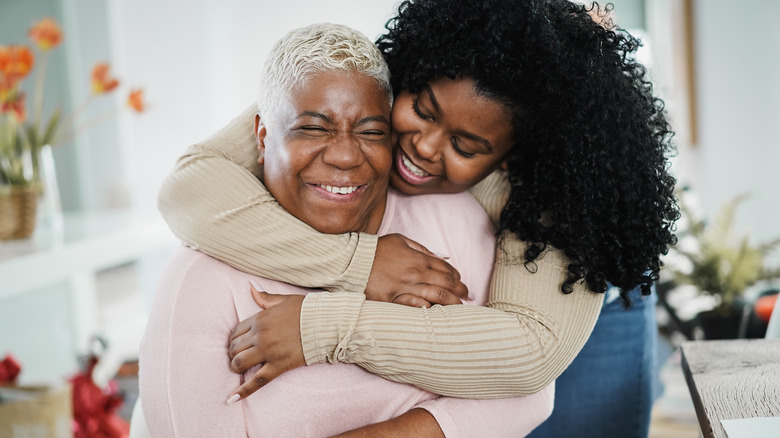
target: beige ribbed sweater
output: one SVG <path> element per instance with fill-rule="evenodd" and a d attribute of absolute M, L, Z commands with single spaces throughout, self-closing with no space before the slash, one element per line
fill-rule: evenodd
<path fill-rule="evenodd" d="M 409 383 L 435 393 L 451 397 L 486 398 L 508 397 L 533 393 L 545 387 L 569 365 L 592 332 L 604 298 L 578 284 L 568 296 L 559 291 L 566 274 L 567 260 L 561 251 L 549 250 L 535 262 L 536 272 L 530 274 L 521 261 L 524 244 L 508 233 L 497 253 L 488 307 L 442 306 L 420 309 L 366 300 L 363 292 L 372 266 L 377 236 L 359 233 L 322 235 L 286 212 L 260 183 L 261 170 L 257 163 L 257 150 L 253 130 L 254 107 L 250 107 L 214 136 L 189 148 L 163 183 L 157 205 L 173 232 L 186 244 L 246 272 L 303 286 L 325 288 L 333 292 L 308 294 L 301 311 L 302 343 L 307 364 L 330 362 L 354 363 L 390 380 Z M 505 176 L 497 172 L 472 189 L 472 194 L 484 206 L 494 223 L 497 219 L 509 193 Z"/>

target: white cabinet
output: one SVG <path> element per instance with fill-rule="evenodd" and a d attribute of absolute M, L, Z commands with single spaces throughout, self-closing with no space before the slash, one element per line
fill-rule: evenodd
<path fill-rule="evenodd" d="M 139 338 L 146 305 L 129 308 L 115 327 L 112 320 L 100 320 L 100 293 L 97 286 L 100 272 L 131 263 L 135 263 L 131 270 L 133 291 L 143 303 L 147 303 L 166 258 L 178 243 L 160 217 L 142 217 L 126 211 L 65 213 L 61 232 L 36 231 L 35 237 L 26 240 L 0 242 L 0 357 L 10 350 L 23 363 L 22 382 L 33 382 L 57 380 L 70 375 L 77 369 L 77 357 L 86 351 L 90 337 L 95 333 L 122 334 L 113 347 L 128 348 L 120 343 Z M 124 309 L 114 309 L 108 314 L 122 314 Z"/>

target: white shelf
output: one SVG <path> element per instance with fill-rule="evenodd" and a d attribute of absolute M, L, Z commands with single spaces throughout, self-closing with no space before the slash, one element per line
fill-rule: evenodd
<path fill-rule="evenodd" d="M 23 365 L 22 380 L 35 382 L 60 379 L 75 371 L 77 355 L 84 353 L 92 335 L 123 328 L 110 326 L 112 322 L 100 321 L 100 314 L 97 277 L 99 272 L 118 266 L 151 258 L 160 270 L 165 260 L 159 255 L 169 253 L 178 243 L 161 218 L 140 215 L 127 211 L 94 211 L 65 214 L 59 229 L 37 230 L 31 239 L 0 242 L 0 357 L 8 350 L 20 358 Z M 138 294 L 151 293 L 156 277 L 144 283 Z M 136 325 L 133 335 L 139 330 Z"/>
<path fill-rule="evenodd" d="M 69 279 L 76 273 L 94 272 L 134 260 L 146 253 L 175 244 L 173 236 L 161 218 L 138 216 L 126 211 L 66 213 L 63 218 L 63 228 L 61 233 L 50 231 L 37 232 L 32 239 L 0 242 L 0 300 Z"/>

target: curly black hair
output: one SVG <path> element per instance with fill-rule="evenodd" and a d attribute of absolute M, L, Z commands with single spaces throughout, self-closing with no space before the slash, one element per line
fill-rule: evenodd
<path fill-rule="evenodd" d="M 642 294 L 649 295 L 651 284 L 659 278 L 660 258 L 676 240 L 673 231 L 680 212 L 674 194 L 675 180 L 669 173 L 668 156 L 674 152 L 671 129 L 661 100 L 653 96 L 653 86 L 646 78 L 646 69 L 633 57 L 641 42 L 595 13 L 593 8 L 563 0 L 418 0 L 401 3 L 397 16 L 386 23 L 387 32 L 376 40 L 390 67 L 392 88 L 417 93 L 429 82 L 440 77 L 470 77 L 476 84 L 476 92 L 501 102 L 513 111 L 514 146 L 507 158 L 512 192 L 501 216 L 500 231 L 509 230 L 529 244 L 522 259 L 527 269 L 533 271 L 535 261 L 549 245 L 564 251 L 569 260 L 568 275 L 561 288 L 564 293 L 570 293 L 575 282 L 582 281 L 594 292 L 606 292 L 608 282 L 618 287 L 627 303 L 627 292 L 641 285 Z"/>

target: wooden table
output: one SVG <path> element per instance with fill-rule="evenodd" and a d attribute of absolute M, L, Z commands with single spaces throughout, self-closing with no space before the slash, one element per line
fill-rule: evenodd
<path fill-rule="evenodd" d="M 687 342 L 682 344 L 682 366 L 693 401 L 704 438 L 727 438 L 726 433 L 721 424 L 721 420 L 761 417 L 780 417 L 780 339 L 758 339 L 752 340 L 701 341 Z"/>

